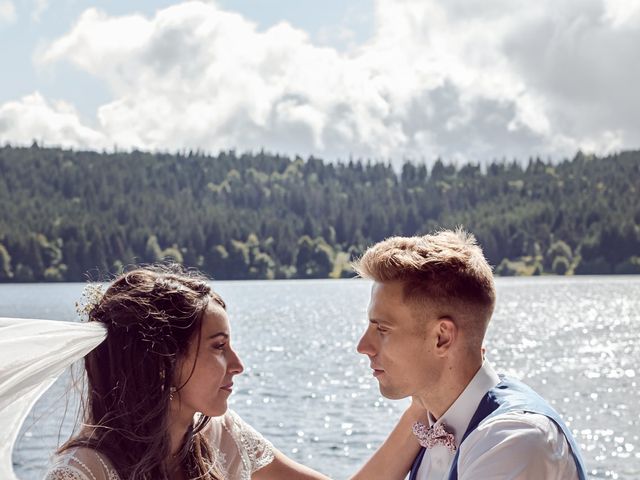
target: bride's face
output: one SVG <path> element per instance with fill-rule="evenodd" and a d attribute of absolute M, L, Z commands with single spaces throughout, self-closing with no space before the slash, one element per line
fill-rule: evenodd
<path fill-rule="evenodd" d="M 178 378 L 174 384 L 178 388 L 182 386 L 174 395 L 171 405 L 172 411 L 193 415 L 196 411 L 212 417 L 223 415 L 227 409 L 227 400 L 232 392 L 233 382 L 233 377 L 243 371 L 243 366 L 238 356 L 231 346 L 230 328 L 226 311 L 217 303 L 211 300 L 203 316 L 200 336 L 194 335 L 186 355 L 178 362 L 177 369 Z"/>

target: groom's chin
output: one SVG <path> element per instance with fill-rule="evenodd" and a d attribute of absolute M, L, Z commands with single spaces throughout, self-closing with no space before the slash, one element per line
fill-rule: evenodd
<path fill-rule="evenodd" d="M 388 387 L 381 384 L 379 384 L 379 389 L 382 396 L 388 399 L 393 400 L 397 400 L 408 397 L 407 396 L 407 395 Z"/>

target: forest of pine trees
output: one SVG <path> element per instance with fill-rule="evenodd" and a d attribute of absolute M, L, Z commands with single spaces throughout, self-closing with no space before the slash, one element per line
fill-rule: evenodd
<path fill-rule="evenodd" d="M 353 276 L 348 262 L 370 245 L 388 236 L 423 234 L 444 227 L 462 225 L 475 234 L 499 275 L 640 273 L 640 151 L 625 152 L 601 158 L 578 153 L 573 159 L 555 163 L 532 159 L 527 162 L 494 162 L 483 168 L 474 163 L 456 167 L 438 160 L 431 168 L 407 162 L 397 171 L 387 164 L 366 162 L 331 163 L 315 158 L 289 158 L 264 152 L 240 155 L 231 151 L 212 156 L 199 153 L 100 153 L 41 148 L 35 144 L 30 148 L 0 147 L 0 282 L 77 281 L 106 278 L 130 264 L 155 262 L 169 259 L 200 269 L 217 279 L 315 278 Z"/>

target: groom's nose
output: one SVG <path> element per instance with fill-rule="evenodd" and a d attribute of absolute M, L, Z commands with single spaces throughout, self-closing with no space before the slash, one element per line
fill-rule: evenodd
<path fill-rule="evenodd" d="M 375 356 L 375 351 L 373 345 L 369 338 L 369 333 L 370 329 L 367 328 L 358 343 L 357 347 L 357 351 L 362 354 L 370 356 Z"/>

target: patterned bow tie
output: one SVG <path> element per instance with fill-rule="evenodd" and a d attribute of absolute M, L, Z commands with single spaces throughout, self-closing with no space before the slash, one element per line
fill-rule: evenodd
<path fill-rule="evenodd" d="M 447 431 L 445 427 L 441 424 L 433 425 L 432 427 L 428 427 L 421 422 L 417 421 L 414 424 L 412 429 L 422 447 L 429 449 L 437 445 L 442 445 L 446 447 L 452 452 L 456 451 L 455 439 L 454 435 Z"/>

